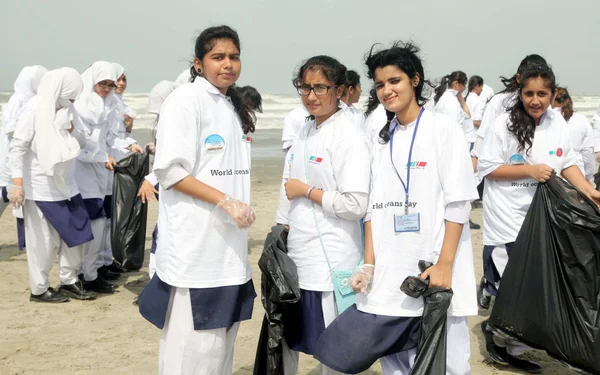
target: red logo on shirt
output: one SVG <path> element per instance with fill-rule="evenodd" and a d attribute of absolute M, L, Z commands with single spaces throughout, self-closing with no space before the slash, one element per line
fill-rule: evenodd
<path fill-rule="evenodd" d="M 321 164 L 321 163 L 323 160 L 323 158 L 314 156 L 310 156 L 309 161 L 310 162 L 316 164 Z"/>
<path fill-rule="evenodd" d="M 562 148 L 558 148 L 556 152 L 556 154 L 559 158 L 560 157 L 563 155 L 563 151 Z"/>
<path fill-rule="evenodd" d="M 410 168 L 413 169 L 422 169 L 426 167 L 427 163 L 427 162 L 422 161 L 419 161 L 415 162 L 411 162 L 410 164 Z M 407 167 L 409 166 L 407 163 Z"/>

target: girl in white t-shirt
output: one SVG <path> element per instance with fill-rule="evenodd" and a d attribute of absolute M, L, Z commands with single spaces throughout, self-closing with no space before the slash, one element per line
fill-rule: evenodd
<path fill-rule="evenodd" d="M 467 83 L 467 77 L 465 73 L 461 71 L 456 71 L 443 77 L 439 85 L 435 90 L 435 94 L 434 98 L 435 106 L 433 110 L 435 112 L 444 114 L 450 117 L 454 121 L 462 126 L 465 120 L 469 119 L 471 115 L 470 111 L 462 95 Z"/>
<path fill-rule="evenodd" d="M 557 88 L 554 75 L 551 69 L 545 65 L 533 64 L 524 68 L 520 75 L 519 86 L 514 104 L 490 126 L 486 134 L 478 162 L 480 177 L 486 179 L 483 198 L 484 214 L 484 253 L 490 253 L 491 257 L 484 265 L 487 291 L 491 294 L 496 293 L 513 244 L 517 237 L 539 183 L 545 183 L 554 171 L 595 201 L 600 202 L 600 193 L 589 184 L 577 166 L 577 158 L 571 146 L 570 129 L 561 115 L 549 107 Z M 486 346 L 490 358 L 497 363 L 505 365 L 509 364 L 528 372 L 541 370 L 538 364 L 520 357 L 528 348 L 519 342 L 496 335 L 494 344 L 488 341 Z M 482 326 L 487 332 L 491 330 L 484 322 Z"/>
<path fill-rule="evenodd" d="M 284 173 L 286 194 L 291 203 L 289 218 L 288 254 L 297 266 L 301 296 L 300 302 L 284 314 L 284 374 L 297 373 L 299 352 L 313 355 L 316 343 L 321 333 L 338 314 L 331 271 L 353 271 L 362 258 L 361 250 L 362 246 L 360 221 L 367 209 L 370 173 L 368 143 L 363 133 L 339 107 L 339 101 L 344 91 L 346 68 L 336 60 L 327 56 L 317 56 L 307 60 L 300 69 L 295 80 L 295 86 L 312 118 L 300 131 L 289 152 L 289 156 Z M 322 366 L 322 374 L 337 373 Z"/>
<path fill-rule="evenodd" d="M 355 105 L 359 101 L 362 90 L 360 80 L 360 76 L 355 70 L 348 70 L 346 74 L 346 80 L 345 84 L 346 90 L 340 100 L 340 106 L 347 115 L 359 128 L 363 129 L 365 119 L 362 113 Z"/>
<path fill-rule="evenodd" d="M 241 321 L 251 319 L 255 294 L 248 262 L 248 227 L 256 220 L 250 205 L 250 166 L 251 138 L 247 134 L 254 131 L 255 117 L 233 88 L 241 72 L 240 41 L 237 33 L 227 25 L 205 29 L 196 40 L 194 64 L 191 68 L 191 82 L 181 85 L 168 96 L 161 109 L 156 140 L 156 154 L 153 169 L 160 185 L 158 250 L 156 254 L 156 273 L 139 297 L 140 313 L 161 330 L 159 369 L 160 374 L 232 374 L 234 344 Z"/>
<path fill-rule="evenodd" d="M 580 169 L 588 181 L 592 181 L 596 170 L 596 164 L 594 156 L 594 148 L 593 129 L 588 119 L 584 116 L 574 111 L 573 106 L 573 101 L 569 93 L 566 88 L 558 88 L 556 96 L 552 104 L 553 109 L 562 115 L 569 125 L 571 140 L 571 145 L 577 156 L 577 162 Z"/>
<path fill-rule="evenodd" d="M 410 297 L 399 289 L 406 277 L 419 275 L 418 263 L 421 259 L 435 264 L 420 276 L 430 279 L 430 285 L 453 289 L 454 295 L 448 313 L 447 374 L 469 374 L 470 343 L 467 316 L 476 315 L 475 279 L 470 234 L 467 224 L 471 209 L 470 202 L 478 197 L 465 138 L 460 126 L 449 117 L 425 109 L 424 85 L 428 84 L 416 46 L 397 42 L 392 48 L 371 54 L 366 61 L 370 78 L 374 80 L 378 98 L 387 111 L 387 123 L 382 124 L 379 142 L 374 146 L 369 207 L 365 219 L 365 264 L 353 275 L 352 285 L 361 294 L 357 298 L 357 304 L 339 316 L 321 336 L 316 357 L 329 366 L 348 372 L 363 371 L 379 358 L 384 374 L 408 374 L 414 362 L 423 311 L 423 300 Z"/>
<path fill-rule="evenodd" d="M 467 90 L 468 92 L 465 98 L 466 103 L 471 115 L 471 118 L 467 119 L 463 122 L 463 130 L 468 143 L 469 143 L 469 152 L 472 147 L 477 137 L 476 133 L 477 129 L 480 125 L 483 114 L 483 109 L 485 105 L 484 99 L 481 95 L 483 88 L 484 82 L 482 77 L 475 75 L 470 77 Z"/>

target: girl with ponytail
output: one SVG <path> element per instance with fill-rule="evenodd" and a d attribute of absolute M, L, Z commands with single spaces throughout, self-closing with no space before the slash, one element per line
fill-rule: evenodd
<path fill-rule="evenodd" d="M 247 134 L 254 131 L 255 117 L 233 88 L 241 72 L 240 41 L 237 33 L 227 25 L 205 29 L 196 40 L 194 63 L 190 70 L 190 82 L 175 89 L 163 103 L 157 128 L 154 172 L 160 185 L 158 250 L 156 254 L 156 274 L 138 298 L 140 313 L 161 330 L 159 373 L 232 374 L 233 350 L 240 322 L 251 318 L 255 294 L 248 262 L 248 228 L 256 218 L 250 205 L 250 163 L 251 139 Z"/>

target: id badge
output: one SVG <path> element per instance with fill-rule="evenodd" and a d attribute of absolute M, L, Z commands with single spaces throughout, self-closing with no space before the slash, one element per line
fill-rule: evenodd
<path fill-rule="evenodd" d="M 394 224 L 395 232 L 420 232 L 420 213 L 409 213 L 411 214 L 399 215 L 394 215 Z"/>

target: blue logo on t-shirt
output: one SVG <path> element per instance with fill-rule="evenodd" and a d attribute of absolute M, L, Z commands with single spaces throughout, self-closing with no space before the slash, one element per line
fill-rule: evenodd
<path fill-rule="evenodd" d="M 515 165 L 520 165 L 525 164 L 526 161 L 524 157 L 520 154 L 513 154 L 510 158 L 510 164 Z"/>
<path fill-rule="evenodd" d="M 207 151 L 216 151 L 224 149 L 225 145 L 225 141 L 224 140 L 220 135 L 216 134 L 211 134 L 205 139 L 204 146 Z"/>

